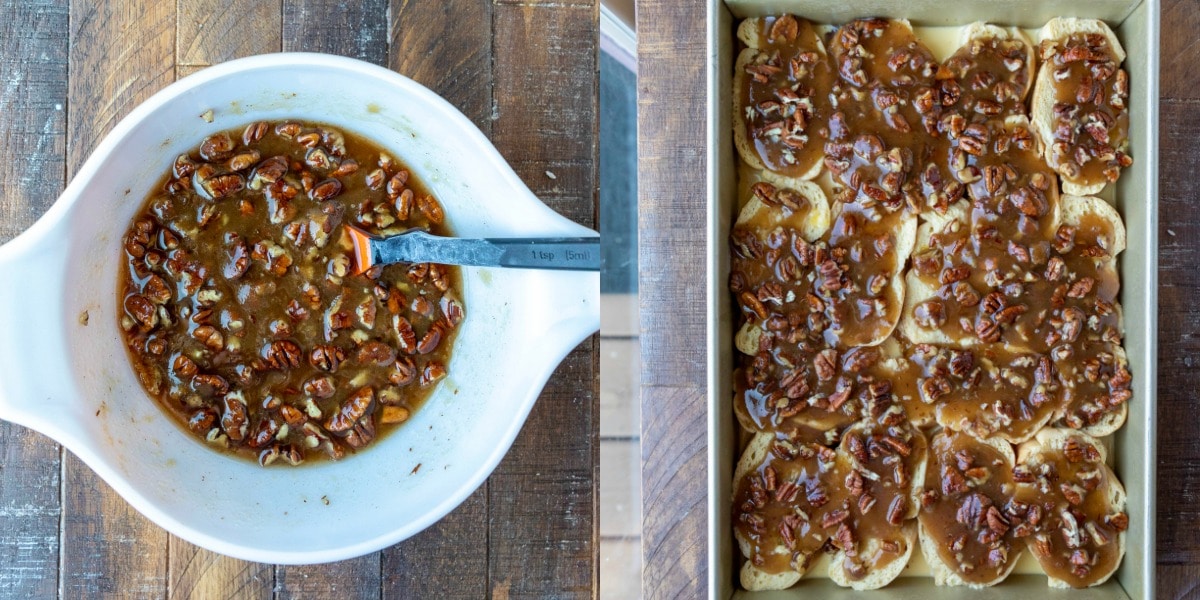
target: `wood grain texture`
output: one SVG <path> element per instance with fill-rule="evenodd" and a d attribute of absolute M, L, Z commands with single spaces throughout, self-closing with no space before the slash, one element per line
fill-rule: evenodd
<path fill-rule="evenodd" d="M 68 9 L 66 0 L 43 0 L 29 3 L 0 3 L 0 39 L 3 43 L 0 53 L 0 133 L 0 145 L 15 152 L 16 160 L 0 161 L 0 241 L 7 241 L 31 225 L 57 197 L 63 186 L 66 137 L 67 49 L 65 44 L 52 45 L 47 42 L 59 38 L 67 27 Z"/>
<path fill-rule="evenodd" d="M 703 7 L 666 2 L 639 3 L 638 160 L 639 198 L 639 293 L 642 330 L 643 384 L 651 386 L 690 386 L 703 389 L 705 382 L 705 311 L 703 300 L 706 296 L 705 210 L 707 188 L 705 182 L 705 28 Z"/>
<path fill-rule="evenodd" d="M 544 389 L 514 445 L 489 481 L 489 539 L 493 541 L 489 554 L 492 596 L 578 598 L 595 597 L 599 570 L 595 556 L 598 533 L 596 475 L 598 468 L 598 336 L 592 336 L 569 354 Z M 596 67 L 598 2 L 575 5 L 497 4 L 494 8 L 494 119 L 492 140 L 531 190 L 549 206 L 577 222 L 595 228 L 597 211 L 597 86 Z"/>
<path fill-rule="evenodd" d="M 275 588 L 277 600 L 317 600 L 325 598 L 335 598 L 349 600 L 365 600 L 381 597 L 380 553 L 376 552 L 359 558 L 319 565 L 277 566 Z"/>
<path fill-rule="evenodd" d="M 1200 214 L 1195 205 L 1200 186 L 1192 177 L 1164 177 L 1160 183 L 1160 250 L 1159 351 L 1160 371 L 1158 405 L 1159 442 L 1158 496 L 1161 504 L 1157 524 L 1160 564 L 1200 564 L 1200 532 L 1195 525 L 1200 519 L 1200 462 L 1200 442 L 1195 433 L 1195 415 L 1200 406 L 1194 390 L 1200 389 L 1200 354 L 1200 312 L 1194 300 L 1200 292 L 1200 276 L 1194 268 L 1200 258 Z M 1164 98 L 1160 105 L 1161 121 L 1160 155 L 1163 172 L 1190 172 L 1196 163 L 1195 141 L 1200 134 L 1200 102 Z"/>
<path fill-rule="evenodd" d="M 69 102 L 67 148 L 67 174 L 69 179 L 102 137 L 135 106 L 175 79 L 175 59 L 176 10 L 174 4 L 143 0 L 120 0 L 99 5 L 76 0 L 70 6 Z"/>
<path fill-rule="evenodd" d="M 61 449 L 54 442 L 35 432 L 13 424 L 5 423 L 0 427 L 0 477 L 4 478 L 0 491 L 0 598 L 52 598 L 58 591 L 61 505 L 60 490 Z"/>
<path fill-rule="evenodd" d="M 702 597 L 707 591 L 707 542 L 705 350 L 705 212 L 706 208 L 705 161 L 705 10 L 701 4 L 648 0 L 637 5 L 639 41 L 638 122 L 639 283 L 642 360 L 641 407 L 643 546 L 643 593 L 647 599 Z"/>
<path fill-rule="evenodd" d="M 1200 61 L 1200 5 L 1193 0 L 1161 0 L 1160 27 L 1160 52 L 1161 58 L 1160 81 L 1161 96 L 1165 99 L 1200 98 L 1200 72 L 1195 67 Z"/>
<path fill-rule="evenodd" d="M 1200 565 L 1192 564 L 1184 565 L 1160 565 L 1156 571 L 1159 598 L 1179 600 L 1195 600 L 1200 598 Z"/>
<path fill-rule="evenodd" d="M 487 135 L 491 133 L 492 77 L 492 9 L 489 0 L 455 0 L 444 2 L 429 2 L 417 0 L 393 0 L 390 7 L 388 67 L 428 87 L 455 105 Z M 382 552 L 382 593 L 385 598 L 457 598 L 468 599 L 486 597 L 489 586 L 488 559 L 488 485 L 486 481 L 464 503 L 426 531 Z M 445 39 L 456 39 L 454 44 L 445 43 Z"/>
<path fill-rule="evenodd" d="M 67 53 L 65 45 L 48 47 L 47 41 L 55 39 L 67 28 L 68 8 L 65 1 L 48 1 L 0 4 L 0 95 L 0 145 L 13 153 L 14 160 L 0 161 L 0 241 L 7 241 L 33 223 L 52 204 L 64 185 L 65 135 L 67 87 Z M 58 588 L 61 461 L 59 445 L 37 433 L 17 425 L 0 422 L 0 598 L 52 598 Z"/>
<path fill-rule="evenodd" d="M 489 543 L 488 536 L 488 488 L 486 484 L 473 493 L 465 502 L 444 518 L 416 536 L 382 552 L 382 597 L 388 599 L 419 598 L 436 598 L 448 600 L 470 600 L 486 597 L 489 589 L 488 566 Z"/>
<path fill-rule="evenodd" d="M 1188 0 L 1164 0 L 1162 4 L 1161 31 L 1160 172 L 1159 336 L 1157 514 L 1157 592 L 1160 598 L 1200 598 L 1200 532 L 1195 525 L 1200 519 L 1200 439 L 1196 438 L 1195 416 L 1200 409 L 1200 399 L 1194 391 L 1200 388 L 1200 311 L 1194 299 L 1200 294 L 1200 273 L 1194 268 L 1200 258 L 1200 210 L 1196 203 L 1200 188 L 1194 176 L 1200 157 L 1193 146 L 1200 133 L 1200 81 L 1193 65 L 1200 56 L 1200 23 L 1195 2 Z"/>
<path fill-rule="evenodd" d="M 388 49 L 387 20 L 388 0 L 365 0 L 361 2 L 337 2 L 329 0 L 283 0 L 283 51 L 321 52 L 353 57 L 380 65 L 386 64 Z"/>
<path fill-rule="evenodd" d="M 224 598 L 230 600 L 258 600 L 272 597 L 275 579 L 273 566 L 244 561 L 221 555 L 198 547 L 172 535 L 169 541 L 168 588 L 172 597 L 181 598 Z"/>
<path fill-rule="evenodd" d="M 643 564 L 643 591 L 646 598 L 690 598 L 703 596 L 707 587 L 707 416 L 703 407 L 706 401 L 705 390 L 682 387 L 644 387 L 642 391 L 642 419 L 641 458 L 642 462 Z"/>
<path fill-rule="evenodd" d="M 598 1 L 578 5 L 498 4 L 494 9 L 495 47 L 494 68 L 495 74 L 493 142 L 530 189 L 549 206 L 566 217 L 594 228 L 597 214 L 597 103 L 598 85 L 596 69 Z"/>
<path fill-rule="evenodd" d="M 390 35 L 389 68 L 426 86 L 453 104 L 469 118 L 487 135 L 491 134 L 493 93 L 492 3 L 488 0 L 450 0 L 442 2 L 429 2 L 421 0 L 393 0 L 391 4 L 389 29 Z M 453 44 L 445 42 L 449 39 L 456 40 Z"/>
<path fill-rule="evenodd" d="M 591 598 L 597 593 L 598 565 L 595 554 L 598 535 L 596 518 L 598 450 L 595 433 L 598 395 L 589 383 L 596 381 L 596 337 L 587 340 L 568 355 L 545 388 L 514 445 L 489 480 L 489 565 L 492 597 L 505 597 L 500 590 L 514 598 Z"/>
<path fill-rule="evenodd" d="M 176 54 L 177 64 L 195 67 L 208 66 L 232 59 L 259 54 L 282 51 L 282 0 L 251 0 L 232 3 L 215 0 L 177 0 L 178 16 Z"/>
<path fill-rule="evenodd" d="M 70 11 L 70 35 L 67 171 L 71 176 L 115 123 L 139 103 L 175 79 L 175 5 L 171 3 L 123 1 L 96 6 L 83 2 L 73 2 Z M 63 529 L 60 590 L 65 598 L 129 597 L 140 598 L 160 598 L 167 582 L 168 535 L 133 509 L 76 457 L 67 454 L 64 460 Z"/>

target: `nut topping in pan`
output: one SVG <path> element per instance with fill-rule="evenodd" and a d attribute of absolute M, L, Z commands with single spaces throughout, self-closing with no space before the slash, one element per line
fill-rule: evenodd
<path fill-rule="evenodd" d="M 1040 519 L 1035 523 L 1031 520 L 1025 540 L 1054 586 L 1081 588 L 1101 584 L 1115 571 L 1124 552 L 1123 533 L 1128 526 L 1124 489 L 1105 462 L 1106 453 L 1098 440 L 1080 432 L 1047 428 L 1019 449 L 1019 463 L 1013 474 L 1017 481 L 1016 499 L 1039 513 Z"/>

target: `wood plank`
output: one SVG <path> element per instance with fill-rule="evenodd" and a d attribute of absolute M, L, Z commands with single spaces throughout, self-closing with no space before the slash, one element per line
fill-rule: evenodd
<path fill-rule="evenodd" d="M 485 484 L 468 497 L 466 501 L 445 517 L 419 534 L 382 552 L 382 594 L 384 598 L 436 598 L 448 600 L 471 600 L 487 597 L 488 588 L 488 488 Z"/>
<path fill-rule="evenodd" d="M 31 430 L 4 422 L 0 427 L 0 455 L 4 465 L 0 473 L 0 597 L 15 598 L 33 598 L 52 597 L 58 591 L 61 506 L 60 489 L 61 449 L 53 441 Z"/>
<path fill-rule="evenodd" d="M 1156 570 L 1156 594 L 1158 598 L 1186 599 L 1193 600 L 1200 597 L 1200 566 L 1193 564 L 1179 565 L 1160 565 Z"/>
<path fill-rule="evenodd" d="M 239 560 L 202 549 L 172 535 L 169 542 L 168 589 L 172 598 L 222 598 L 230 600 L 257 600 L 271 597 L 274 584 L 274 571 L 273 566 Z"/>
<path fill-rule="evenodd" d="M 605 338 L 602 333 L 600 344 L 600 368 L 601 376 L 599 433 L 602 439 L 636 439 L 640 434 L 640 369 L 641 359 L 639 339 Z"/>
<path fill-rule="evenodd" d="M 88 2 L 75 1 L 71 3 L 67 156 L 68 175 L 75 172 L 105 133 L 133 107 L 175 79 L 175 3 L 123 1 L 96 6 Z M 160 598 L 165 590 L 168 543 L 166 532 L 141 516 L 73 455 L 67 455 L 64 462 L 63 537 L 60 590 L 65 598 L 111 597 Z"/>
<path fill-rule="evenodd" d="M 178 5 L 178 37 L 176 45 L 177 77 L 182 78 L 206 66 L 249 55 L 280 51 L 282 47 L 281 30 L 282 0 L 255 0 L 230 4 L 214 0 L 180 1 Z M 171 535 L 169 544 L 168 589 L 172 598 L 237 598 L 249 600 L 270 597 L 275 583 L 275 571 L 272 565 L 248 562 L 220 555 Z"/>
<path fill-rule="evenodd" d="M 596 372 L 594 338 L 581 344 L 564 360 L 540 396 L 520 435 L 489 481 L 490 513 L 489 553 L 492 593 L 504 590 L 513 597 L 545 597 L 574 598 L 590 597 L 596 578 L 596 481 L 594 427 L 596 393 L 579 382 L 594 380 Z"/>
<path fill-rule="evenodd" d="M 75 0 L 70 6 L 70 59 L 67 155 L 68 176 L 72 175 L 104 135 L 135 106 L 175 79 L 175 5 L 147 0 L 124 0 L 97 7 L 91 3 Z"/>
<path fill-rule="evenodd" d="M 1161 95 L 1165 98 L 1200 98 L 1200 72 L 1195 67 L 1200 59 L 1200 42 L 1197 33 L 1200 29 L 1200 11 L 1196 11 L 1196 3 L 1190 0 L 1162 0 L 1160 19 L 1161 23 L 1160 46 L 1161 65 L 1160 74 Z"/>
<path fill-rule="evenodd" d="M 0 50 L 0 115 L 0 144 L 19 153 L 19 160 L 0 161 L 0 240 L 7 241 L 27 228 L 52 204 L 62 190 L 66 139 L 67 48 L 56 39 L 66 27 L 68 18 L 67 3 L 61 0 L 43 0 L 31 3 L 15 2 L 0 3 Z"/>
<path fill-rule="evenodd" d="M 337 2 L 330 0 L 283 0 L 283 20 L 282 34 L 284 51 L 322 52 L 352 57 L 381 65 L 386 64 L 388 48 L 387 21 L 388 0 L 367 0 L 360 2 Z"/>
<path fill-rule="evenodd" d="M 643 356 L 647 365 L 652 358 L 655 367 L 642 374 L 643 385 L 685 386 L 705 387 L 705 309 L 702 299 L 706 298 L 705 255 L 706 228 L 705 133 L 703 112 L 705 105 L 705 28 L 703 7 L 666 2 L 649 2 L 639 8 L 638 156 L 639 205 L 639 291 Z M 703 405 L 686 410 L 703 410 Z"/>
<path fill-rule="evenodd" d="M 598 372 L 597 337 L 593 337 L 570 353 L 548 383 L 511 450 L 489 482 L 492 595 L 500 597 L 593 597 L 598 576 L 596 503 Z M 495 144 L 530 188 L 551 207 L 575 221 L 595 227 L 597 209 L 597 99 L 596 60 L 598 5 L 593 2 L 580 5 L 497 4 L 494 9 Z"/>
<path fill-rule="evenodd" d="M 178 0 L 178 35 L 176 57 L 178 65 L 208 66 L 236 58 L 271 52 L 279 52 L 282 47 L 282 0 L 248 0 L 232 3 L 216 0 Z"/>
<path fill-rule="evenodd" d="M 705 595 L 707 588 L 707 424 L 706 411 L 691 408 L 705 403 L 705 390 L 696 388 L 642 387 L 643 418 L 641 443 L 642 489 L 643 590 L 645 598 L 690 598 Z"/>
<path fill-rule="evenodd" d="M 344 561 L 317 565 L 277 566 L 275 588 L 277 600 L 313 600 L 325 598 L 334 598 L 350 600 L 379 598 L 381 594 L 380 579 L 380 556 L 378 552 Z"/>
<path fill-rule="evenodd" d="M 632 538 L 640 536 L 641 530 L 640 448 L 638 440 L 600 440 L 600 534 L 602 538 Z"/>
<path fill-rule="evenodd" d="M 491 134 L 493 96 L 492 57 L 492 9 L 490 0 L 449 0 L 442 2 L 429 2 L 418 0 L 392 0 L 388 67 L 428 87 L 453 104 L 469 118 L 487 135 Z"/>
<path fill-rule="evenodd" d="M 1200 517 L 1200 443 L 1192 424 L 1200 403 L 1194 392 L 1200 385 L 1197 354 L 1200 350 L 1200 310 L 1194 300 L 1200 292 L 1200 275 L 1194 267 L 1200 257 L 1200 211 L 1196 210 L 1195 199 L 1200 192 L 1200 183 L 1189 176 L 1163 177 L 1160 190 L 1160 242 L 1159 341 L 1160 375 L 1158 389 L 1159 450 L 1157 532 L 1160 563 L 1200 563 L 1200 538 L 1195 527 Z M 1160 103 L 1161 119 L 1160 157 L 1162 173 L 1190 173 L 1196 166 L 1194 141 L 1200 134 L 1200 116 L 1195 102 L 1165 99 Z"/>
<path fill-rule="evenodd" d="M 642 597 L 641 575 L 641 543 L 639 538 L 620 538 L 616 539 L 602 538 L 600 544 L 600 590 L 604 598 L 621 599 L 634 599 Z"/>
<path fill-rule="evenodd" d="M 597 164 L 597 97 L 596 60 L 598 3 L 576 5 L 523 3 L 514 5 L 500 4 L 495 7 L 495 120 L 493 141 L 521 178 L 547 205 L 576 222 L 595 228 L 598 196 L 595 189 Z"/>
<path fill-rule="evenodd" d="M 639 58 L 638 143 L 640 299 L 642 363 L 653 367 L 642 372 L 642 405 L 643 591 L 646 598 L 698 597 L 706 593 L 707 515 L 705 340 L 705 308 L 698 300 L 706 297 L 706 278 L 684 265 L 705 265 L 706 195 L 704 148 L 706 144 L 703 111 L 705 105 L 705 14 L 701 5 L 650 0 L 638 4 Z"/>
<path fill-rule="evenodd" d="M 64 185 L 65 138 L 67 85 L 67 48 L 58 38 L 68 25 L 68 8 L 65 1 L 51 0 L 34 2 L 0 2 L 0 74 L 0 146 L 16 151 L 16 160 L 0 161 L 0 241 L 7 241 L 32 224 L 54 201 Z M 0 597 L 31 598 L 51 597 L 58 591 L 61 503 L 60 493 L 61 449 L 52 440 L 23 427 L 2 421 L 0 425 Z"/>
<path fill-rule="evenodd" d="M 390 9 L 388 67 L 428 87 L 455 105 L 487 135 L 491 134 L 492 92 L 492 9 L 489 0 L 453 0 L 445 2 L 393 0 Z M 486 597 L 488 588 L 488 486 L 486 482 L 461 505 L 433 526 L 416 536 L 382 552 L 382 592 L 384 597 L 455 598 L 469 599 Z"/>

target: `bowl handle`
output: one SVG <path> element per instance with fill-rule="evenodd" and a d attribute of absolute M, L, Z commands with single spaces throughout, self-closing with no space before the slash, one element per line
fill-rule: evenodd
<path fill-rule="evenodd" d="M 62 236 L 64 220 L 43 218 L 32 227 L 0 248 L 0 313 L 5 321 L 0 330 L 0 419 L 21 424 L 61 440 L 62 424 L 73 420 L 72 415 L 64 415 L 72 395 L 65 327 L 74 325 L 76 317 L 69 321 L 64 314 L 67 249 L 70 241 Z"/>
<path fill-rule="evenodd" d="M 547 271 L 556 279 L 555 288 L 561 291 L 548 300 L 549 307 L 547 312 L 549 327 L 548 332 L 556 339 L 570 340 L 569 350 L 600 329 L 600 272 Z"/>

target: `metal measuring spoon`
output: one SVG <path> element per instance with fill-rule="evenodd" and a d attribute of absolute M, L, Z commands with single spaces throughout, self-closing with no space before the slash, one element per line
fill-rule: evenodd
<path fill-rule="evenodd" d="M 356 227 L 346 225 L 354 246 L 355 273 L 361 273 L 376 265 L 399 263 L 434 263 L 467 266 L 489 266 L 557 270 L 600 271 L 600 237 L 467 239 L 436 236 L 418 228 L 390 237 L 374 236 Z"/>

